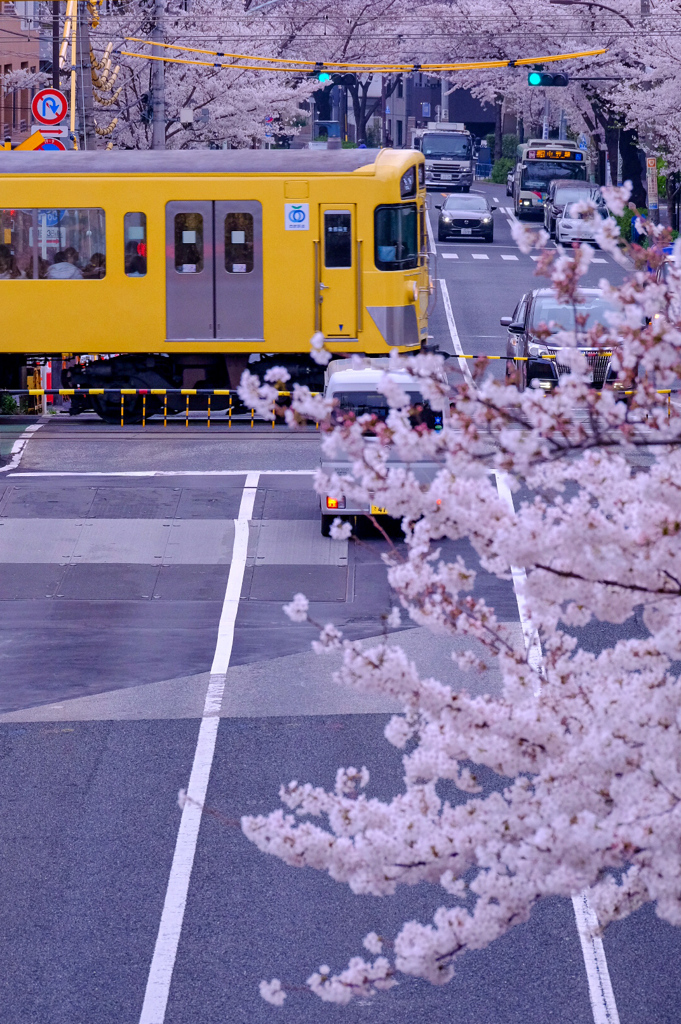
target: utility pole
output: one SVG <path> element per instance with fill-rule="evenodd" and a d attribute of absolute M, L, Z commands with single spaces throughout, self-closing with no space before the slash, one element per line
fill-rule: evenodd
<path fill-rule="evenodd" d="M 90 55 L 90 35 L 87 9 L 84 9 L 78 24 L 78 60 L 80 75 L 80 126 L 81 148 L 85 150 L 96 148 L 96 134 L 94 130 L 94 112 L 93 89 Z"/>
<path fill-rule="evenodd" d="M 165 93 L 164 61 L 156 59 L 153 63 L 152 78 L 152 108 L 153 112 L 152 135 L 152 150 L 164 150 L 166 146 Z M 154 48 L 153 44 L 164 43 L 164 26 L 165 0 L 155 0 L 154 9 L 154 22 L 151 39 L 152 43 L 152 55 L 160 57 L 164 56 L 164 49 L 160 46 Z"/>
<path fill-rule="evenodd" d="M 548 93 L 545 93 L 545 101 L 543 122 L 542 137 L 543 140 L 547 140 L 549 136 L 550 102 Z"/>
<path fill-rule="evenodd" d="M 52 0 L 52 87 L 56 89 L 60 88 L 59 49 L 60 49 L 59 12 L 59 0 Z"/>

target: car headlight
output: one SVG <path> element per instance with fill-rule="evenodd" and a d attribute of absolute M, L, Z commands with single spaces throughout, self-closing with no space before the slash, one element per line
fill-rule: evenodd
<path fill-rule="evenodd" d="M 532 342 L 530 342 L 528 346 L 528 353 L 530 357 L 538 358 L 548 354 L 548 348 L 544 345 Z"/>
<path fill-rule="evenodd" d="M 444 223 L 449 223 L 451 220 L 450 216 L 444 215 L 441 218 Z"/>
<path fill-rule="evenodd" d="M 482 218 L 482 222 L 483 224 L 487 224 L 491 223 L 492 219 L 491 216 L 486 216 Z"/>

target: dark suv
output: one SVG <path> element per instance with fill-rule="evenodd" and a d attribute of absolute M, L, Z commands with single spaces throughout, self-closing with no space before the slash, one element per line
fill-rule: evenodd
<path fill-rule="evenodd" d="M 537 336 L 539 326 L 555 323 L 555 330 L 562 329 L 571 331 L 575 329 L 575 307 L 561 305 L 551 289 L 538 289 L 525 294 L 517 306 L 512 317 L 502 317 L 499 323 L 508 330 L 507 342 L 506 383 L 517 386 L 520 391 L 531 385 L 550 390 L 558 384 L 561 376 L 570 373 L 570 367 L 559 362 L 561 346 L 551 344 L 551 339 L 542 342 Z M 617 376 L 611 368 L 611 354 L 597 349 L 583 347 L 591 373 L 591 385 L 600 389 L 607 383 L 617 387 Z M 577 308 L 577 314 L 587 314 L 585 330 L 597 323 L 607 326 L 606 314 L 613 309 L 603 298 L 600 289 L 582 289 L 585 302 Z M 522 361 L 514 362 L 519 356 Z"/>
<path fill-rule="evenodd" d="M 556 222 L 561 216 L 566 206 L 585 200 L 591 200 L 601 205 L 603 201 L 598 186 L 583 181 L 569 180 L 553 180 L 550 184 L 544 207 L 544 226 L 549 235 L 554 239 L 556 231 Z"/>

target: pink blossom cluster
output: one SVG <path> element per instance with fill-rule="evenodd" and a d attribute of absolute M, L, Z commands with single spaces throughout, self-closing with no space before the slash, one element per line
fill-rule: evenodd
<path fill-rule="evenodd" d="M 385 954 L 374 933 L 364 940 L 374 964 L 355 958 L 343 972 L 319 971 L 307 981 L 312 992 L 337 1003 L 385 988 L 401 972 L 442 984 L 451 978 L 459 955 L 488 944 L 528 917 L 539 899 L 587 891 L 601 928 L 652 901 L 660 918 L 681 925 L 681 688 L 676 668 L 681 650 L 681 414 L 674 390 L 681 375 L 680 264 L 672 262 L 660 277 L 668 234 L 648 224 L 650 249 L 624 244 L 609 226 L 596 240 L 627 263 L 630 272 L 621 287 L 600 283 L 613 307 L 608 323 L 559 334 L 562 362 L 583 347 L 611 352 L 621 387 L 592 388 L 576 364 L 552 393 L 506 386 L 477 370 L 477 380 L 444 397 L 441 358 L 429 354 L 392 361 L 413 373 L 423 394 L 445 412 L 443 429 L 412 428 L 402 394 L 386 374 L 382 388 L 392 408 L 384 425 L 363 418 L 325 423 L 323 444 L 328 455 L 344 450 L 351 460 L 351 477 L 317 477 L 316 488 L 371 499 L 402 520 L 407 555 L 385 555 L 390 583 L 410 620 L 443 635 L 476 641 L 454 659 L 460 671 L 478 672 L 495 660 L 503 680 L 500 695 L 472 696 L 445 680 L 425 679 L 397 644 L 369 647 L 345 640 L 333 624 L 324 627 L 316 649 L 342 649 L 339 684 L 396 698 L 405 709 L 384 730 L 387 741 L 404 752 L 403 789 L 386 802 L 370 796 L 367 769 L 340 769 L 333 792 L 298 780 L 281 789 L 282 810 L 242 819 L 243 832 L 262 849 L 297 867 L 315 867 L 358 892 L 399 898 L 402 887 L 426 882 L 439 888 L 442 904 L 430 922 L 406 921 Z M 477 567 L 441 557 L 440 541 L 468 538 L 483 569 L 516 584 L 529 626 L 525 644 L 474 591 Z M 575 304 L 592 249 L 585 244 L 571 252 L 544 251 L 540 264 L 562 302 Z M 624 624 L 636 612 L 642 618 L 646 638 L 620 639 L 596 654 L 580 646 L 574 629 L 595 621 Z M 430 483 L 420 482 L 413 463 L 436 458 L 442 467 Z M 308 600 L 299 594 L 286 609 L 294 621 L 311 621 Z M 547 242 L 518 224 L 513 233 L 525 248 Z M 492 793 L 480 790 L 479 765 L 499 779 Z M 452 803 L 437 792 L 441 779 L 453 784 L 462 796 Z M 283 1002 L 285 985 L 263 982 L 270 1002 Z M 626 189 L 606 195 L 615 211 L 628 201 Z M 496 481 L 528 496 L 509 504 Z"/>

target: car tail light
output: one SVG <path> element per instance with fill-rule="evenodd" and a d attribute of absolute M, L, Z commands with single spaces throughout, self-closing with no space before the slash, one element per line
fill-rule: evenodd
<path fill-rule="evenodd" d="M 327 497 L 326 502 L 326 508 L 334 510 L 339 509 L 344 509 L 346 506 L 346 502 L 345 497 L 338 499 Z"/>

